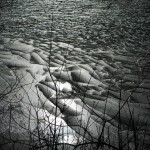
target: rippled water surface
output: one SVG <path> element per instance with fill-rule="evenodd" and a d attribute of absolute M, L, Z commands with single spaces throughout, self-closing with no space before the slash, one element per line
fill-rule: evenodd
<path fill-rule="evenodd" d="M 11 32 L 12 36 L 16 35 L 25 37 L 30 38 L 52 38 L 57 41 L 62 41 L 72 43 L 86 48 L 90 47 L 94 48 L 98 47 L 104 49 L 114 49 L 118 50 L 122 49 L 131 50 L 145 50 L 149 48 L 149 29 L 150 31 L 149 23 L 150 17 L 149 6 L 149 2 L 145 0 L 145 1 L 130 2 L 120 5 L 114 4 L 110 5 L 110 2 L 104 1 L 105 2 L 90 0 L 50 0 L 52 1 L 44 0 L 39 0 L 37 1 L 30 0 L 26 1 L 21 1 L 17 3 L 14 3 L 14 6 L 3 9 L 1 13 L 1 28 L 2 32 L 5 32 L 4 29 Z"/>

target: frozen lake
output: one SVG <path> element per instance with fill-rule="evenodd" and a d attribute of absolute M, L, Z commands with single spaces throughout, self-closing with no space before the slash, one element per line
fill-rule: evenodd
<path fill-rule="evenodd" d="M 66 143 L 76 145 L 75 149 L 80 148 L 80 144 L 85 144 L 82 148 L 89 149 L 95 149 L 99 140 L 105 145 L 104 149 L 108 150 L 108 145 L 116 149 L 120 149 L 120 143 L 126 149 L 140 149 L 148 150 L 149 141 L 150 111 L 149 101 L 150 99 L 150 54 L 149 49 L 150 45 L 149 38 L 149 24 L 150 19 L 149 2 L 145 1 L 130 2 L 123 4 L 113 4 L 106 2 L 83 0 L 54 0 L 52 1 L 36 0 L 19 1 L 12 6 L 1 9 L 0 28 L 1 31 L 0 42 L 0 116 L 1 126 L 0 133 L 8 138 L 8 141 L 14 142 L 10 137 L 9 132 L 13 134 L 14 138 L 21 141 L 23 136 L 28 139 L 30 137 L 34 142 L 29 146 L 39 148 L 48 148 L 61 143 Z M 92 142 L 96 143 L 87 146 L 86 142 Z M 67 149 L 64 144 L 60 149 Z M 122 6 L 126 5 L 126 9 Z M 48 141 L 50 145 L 46 145 Z"/>

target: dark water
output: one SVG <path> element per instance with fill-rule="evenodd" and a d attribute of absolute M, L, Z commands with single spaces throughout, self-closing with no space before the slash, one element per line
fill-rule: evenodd
<path fill-rule="evenodd" d="M 150 45 L 149 46 L 150 16 L 150 2 L 146 0 L 142 1 L 134 1 L 123 3 L 113 3 L 105 1 L 87 0 L 47 0 L 43 0 L 33 1 L 35 0 L 19 1 L 15 2 L 11 6 L 1 9 L 1 19 L 0 24 L 2 33 L 6 32 L 10 32 L 12 36 L 17 36 L 21 37 L 42 39 L 46 38 L 64 42 L 71 43 L 76 46 L 84 47 L 89 48 L 101 48 L 104 50 L 110 49 L 119 50 L 125 49 L 131 51 L 135 51 L 148 50 Z"/>

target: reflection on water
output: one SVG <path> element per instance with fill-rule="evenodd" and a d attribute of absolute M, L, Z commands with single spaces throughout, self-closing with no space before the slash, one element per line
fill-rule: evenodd
<path fill-rule="evenodd" d="M 98 47 L 104 49 L 104 50 L 109 49 L 121 50 L 123 48 L 127 49 L 125 50 L 137 49 L 137 45 L 139 50 L 143 49 L 144 50 L 148 48 L 148 43 L 149 36 L 148 32 L 149 28 L 149 12 L 148 10 L 149 2 L 145 1 L 145 3 L 139 2 L 134 7 L 134 3 L 129 4 L 126 10 L 121 9 L 115 4 L 111 5 L 110 9 L 106 9 L 109 3 L 96 1 L 76 1 L 78 0 L 59 1 L 55 0 L 51 1 L 43 1 L 40 0 L 36 1 L 20 1 L 20 3 L 12 8 L 4 9 L 1 14 L 1 18 L 6 30 L 12 32 L 12 36 L 16 35 L 22 36 L 28 38 L 47 38 L 71 43 L 74 45 L 87 48 L 90 47 L 94 48 Z"/>

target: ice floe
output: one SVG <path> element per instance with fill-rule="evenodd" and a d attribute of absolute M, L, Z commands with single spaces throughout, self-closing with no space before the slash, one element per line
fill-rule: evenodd
<path fill-rule="evenodd" d="M 88 51 L 63 42 L 50 42 L 46 39 L 41 38 L 38 40 L 30 39 L 29 41 L 25 41 L 22 39 L 17 39 L 5 38 L 1 36 L 0 41 L 0 96 L 8 103 L 14 104 L 19 103 L 21 108 L 25 115 L 25 118 L 29 119 L 30 114 L 32 120 L 30 124 L 32 130 L 36 129 L 37 125 L 37 113 L 42 124 L 51 122 L 52 126 L 55 119 L 57 125 L 67 126 L 82 137 L 83 136 L 88 140 L 97 141 L 103 131 L 104 136 L 104 140 L 106 143 L 109 137 L 111 145 L 119 147 L 118 142 L 118 126 L 120 126 L 120 134 L 122 135 L 125 145 L 128 141 L 126 139 L 135 137 L 133 133 L 135 128 L 139 130 L 138 136 L 141 142 L 143 139 L 142 131 L 149 129 L 150 124 L 149 117 L 149 99 L 150 97 L 149 92 L 150 88 L 149 67 L 146 60 L 139 65 L 138 57 L 131 58 L 129 55 L 123 56 L 110 50 L 106 51 L 102 51 L 101 49 L 88 50 Z M 145 139 L 149 139 L 148 134 Z M 145 70 L 141 71 L 145 66 Z"/>

